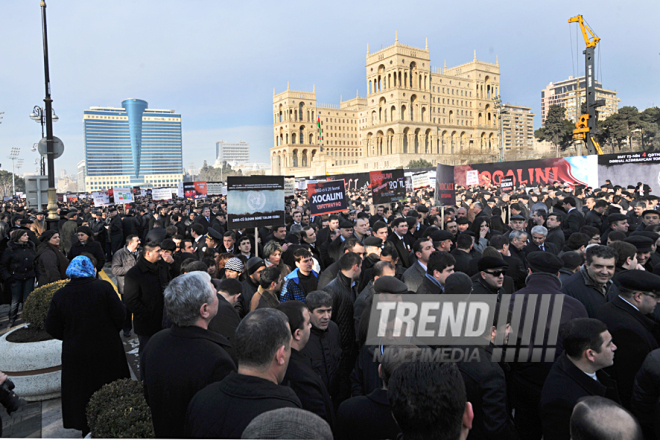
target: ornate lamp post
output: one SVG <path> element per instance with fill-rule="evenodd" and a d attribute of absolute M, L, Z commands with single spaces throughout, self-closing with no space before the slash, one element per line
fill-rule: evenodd
<path fill-rule="evenodd" d="M 45 96 L 44 100 L 45 104 L 44 110 L 41 114 L 40 118 L 45 118 L 46 133 L 47 153 L 48 185 L 48 215 L 49 229 L 56 229 L 58 217 L 57 212 L 57 197 L 55 185 L 54 154 L 54 144 L 52 124 L 53 120 L 52 100 L 50 94 L 49 64 L 48 59 L 47 29 L 46 10 L 46 5 L 45 0 L 41 0 L 40 4 L 42 12 L 42 24 L 45 82 Z"/>
<path fill-rule="evenodd" d="M 41 125 L 41 129 L 42 139 L 44 136 L 44 127 L 46 123 L 44 109 L 38 106 L 34 106 L 33 111 L 29 116 L 33 120 Z M 41 156 L 40 161 L 40 174 L 45 176 L 45 169 L 44 156 Z M 52 108 L 52 121 L 56 122 L 60 119 Z M 38 144 L 34 144 L 31 151 L 37 151 Z"/>

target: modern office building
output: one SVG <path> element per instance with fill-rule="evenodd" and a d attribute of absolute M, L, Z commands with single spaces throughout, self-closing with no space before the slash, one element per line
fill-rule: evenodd
<path fill-rule="evenodd" d="M 410 161 L 422 159 L 436 163 L 454 164 L 496 161 L 499 157 L 500 131 L 495 104 L 500 91 L 500 66 L 496 57 L 495 63 L 478 60 L 475 52 L 473 59 L 463 64 L 448 68 L 445 62 L 443 67 L 432 66 L 428 44 L 423 48 L 400 44 L 397 35 L 393 45 L 371 54 L 367 45 L 366 73 L 367 95 L 346 100 L 341 99 L 339 104 L 321 104 L 317 102 L 315 88 L 311 92 L 288 89 L 278 94 L 273 91 L 273 145 L 270 151 L 272 174 L 303 176 L 370 171 L 407 166 Z M 319 117 L 322 129 L 321 140 L 317 126 Z"/>
<path fill-rule="evenodd" d="M 216 143 L 216 158 L 220 163 L 225 162 L 250 163 L 249 143 L 241 141 L 237 143 L 229 143 L 222 141 Z"/>
<path fill-rule="evenodd" d="M 85 186 L 88 191 L 95 191 L 115 187 L 150 187 L 173 186 L 183 181 L 181 115 L 172 110 L 149 109 L 146 101 L 138 99 L 128 99 L 122 102 L 122 108 L 106 107 L 92 107 L 84 112 L 85 150 L 85 161 L 86 169 Z"/>
<path fill-rule="evenodd" d="M 565 118 L 574 122 L 580 114 L 580 107 L 582 103 L 586 102 L 585 92 L 586 88 L 584 76 L 577 78 L 570 76 L 567 80 L 549 84 L 545 89 L 541 91 L 541 107 L 542 125 L 544 125 L 550 106 L 555 105 L 559 105 L 566 108 Z M 605 99 L 605 106 L 597 108 L 598 114 L 598 120 L 602 121 L 611 115 L 617 112 L 620 100 L 617 96 L 617 91 L 604 89 L 601 83 L 596 80 L 596 100 Z"/>
<path fill-rule="evenodd" d="M 532 153 L 534 149 L 534 115 L 529 107 L 505 104 L 502 109 L 502 128 L 504 140 L 505 153 L 507 158 L 509 152 L 516 153 L 512 158 L 528 155 Z"/>
<path fill-rule="evenodd" d="M 86 192 L 85 183 L 86 169 L 86 165 L 84 160 L 81 160 L 77 165 L 77 182 L 78 192 Z"/>

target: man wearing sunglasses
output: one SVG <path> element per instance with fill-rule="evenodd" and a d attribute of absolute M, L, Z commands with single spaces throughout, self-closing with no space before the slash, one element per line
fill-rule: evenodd
<path fill-rule="evenodd" d="M 498 295 L 498 300 L 505 292 L 503 288 L 504 279 L 508 266 L 506 262 L 503 259 L 495 257 L 482 257 L 478 263 L 478 268 L 479 272 L 473 279 L 477 278 L 473 286 L 472 294 L 494 294 Z"/>
<path fill-rule="evenodd" d="M 649 317 L 660 300 L 660 276 L 641 270 L 630 270 L 623 273 L 617 278 L 620 283 L 618 296 L 599 308 L 595 317 L 605 323 L 619 349 L 615 357 L 614 364 L 610 372 L 617 382 L 622 405 L 629 409 L 636 375 L 648 353 L 660 347 L 655 337 L 657 324 Z"/>

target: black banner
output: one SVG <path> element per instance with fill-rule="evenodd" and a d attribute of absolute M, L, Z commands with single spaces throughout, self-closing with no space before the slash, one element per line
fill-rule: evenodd
<path fill-rule="evenodd" d="M 624 187 L 631 185 L 638 188 L 638 182 L 647 185 L 654 196 L 660 193 L 660 152 L 637 152 L 635 153 L 626 153 L 602 155 L 598 156 L 598 185 L 604 185 L 608 179 L 615 185 L 620 185 Z"/>
<path fill-rule="evenodd" d="M 348 206 L 345 191 L 345 184 L 343 180 L 330 181 L 313 183 L 308 184 L 307 188 L 311 214 L 313 216 L 338 212 L 346 210 Z"/>
<path fill-rule="evenodd" d="M 393 169 L 395 170 L 376 171 L 370 172 L 370 180 L 374 204 L 384 204 L 402 200 L 405 196 L 405 186 L 404 173 L 403 169 Z"/>
<path fill-rule="evenodd" d="M 514 177 L 512 176 L 504 176 L 506 177 L 502 177 L 500 182 L 500 186 L 502 193 L 508 193 L 513 192 L 514 188 Z"/>
<path fill-rule="evenodd" d="M 456 194 L 454 180 L 454 167 L 449 165 L 438 164 L 436 171 L 436 180 L 435 197 L 436 203 L 442 206 L 456 206 Z"/>
<path fill-rule="evenodd" d="M 285 207 L 284 188 L 284 176 L 255 176 L 247 177 L 229 176 L 227 180 L 227 192 L 228 196 L 227 209 L 228 229 L 235 229 L 251 228 L 270 225 L 277 226 L 285 224 L 284 212 Z"/>
<path fill-rule="evenodd" d="M 184 182 L 183 185 L 184 197 L 187 199 L 193 199 L 196 197 L 197 193 L 194 182 Z"/>

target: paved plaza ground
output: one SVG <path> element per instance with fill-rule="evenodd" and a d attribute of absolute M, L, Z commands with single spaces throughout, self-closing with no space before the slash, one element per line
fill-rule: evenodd
<path fill-rule="evenodd" d="M 6 412 L 5 408 L 0 404 L 0 412 L 3 427 L 2 438 L 81 438 L 81 431 L 62 428 L 61 398 L 37 402 L 31 402 L 10 416 Z M 138 348 L 138 338 L 133 332 L 130 338 L 121 337 L 123 341 L 130 370 L 133 379 L 139 377 Z M 0 336 L 7 332 L 9 305 L 1 305 L 0 310 Z M 110 272 L 110 264 L 106 264 L 103 278 L 115 283 L 116 279 Z M 16 321 L 15 326 L 20 326 L 24 323 L 20 319 Z M 20 396 L 20 390 L 16 388 L 15 392 Z"/>

